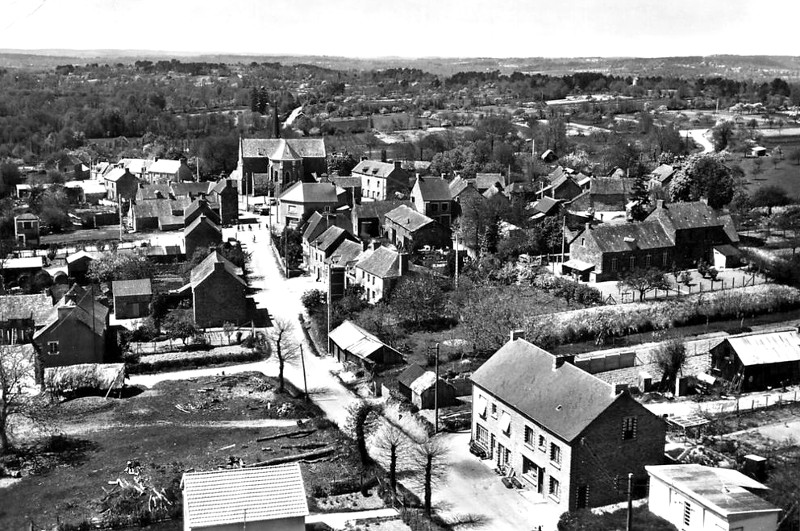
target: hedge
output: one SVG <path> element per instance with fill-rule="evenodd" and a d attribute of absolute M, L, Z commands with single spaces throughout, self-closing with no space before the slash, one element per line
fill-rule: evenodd
<path fill-rule="evenodd" d="M 603 344 L 607 338 L 683 326 L 730 319 L 736 319 L 800 308 L 800 289 L 783 285 L 765 284 L 755 286 L 689 295 L 663 301 L 627 304 L 582 309 L 532 317 L 526 322 L 526 333 L 530 340 L 543 348 L 551 347 L 562 344 L 593 339 L 599 344 Z"/>
<path fill-rule="evenodd" d="M 210 351 L 180 352 L 165 354 L 159 354 L 141 357 L 138 362 L 129 364 L 127 370 L 128 374 L 143 374 L 167 371 L 190 369 L 231 362 L 240 363 L 257 361 L 269 357 L 269 351 L 265 354 L 260 353 L 257 349 L 243 349 L 237 352 L 227 352 L 215 349 Z"/>

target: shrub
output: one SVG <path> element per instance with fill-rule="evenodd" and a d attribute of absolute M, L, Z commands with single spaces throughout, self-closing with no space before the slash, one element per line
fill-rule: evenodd
<path fill-rule="evenodd" d="M 139 363 L 130 365 L 127 369 L 129 374 L 142 374 L 166 371 L 188 369 L 224 363 L 234 362 L 239 363 L 257 361 L 269 356 L 269 344 L 265 353 L 252 349 L 242 350 L 238 352 L 228 352 L 216 350 L 174 353 L 145 356 L 140 359 Z"/>

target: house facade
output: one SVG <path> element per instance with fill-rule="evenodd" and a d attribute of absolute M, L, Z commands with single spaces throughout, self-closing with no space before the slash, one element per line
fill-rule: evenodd
<path fill-rule="evenodd" d="M 20 245 L 29 245 L 38 246 L 40 242 L 40 220 L 35 214 L 29 213 L 25 213 L 14 217 L 15 239 Z"/>
<path fill-rule="evenodd" d="M 219 227 L 207 218 L 201 215 L 184 229 L 184 237 L 185 253 L 187 257 L 191 258 L 197 249 L 211 247 L 215 247 L 222 242 L 222 233 Z"/>
<path fill-rule="evenodd" d="M 384 232 L 390 241 L 398 248 L 408 252 L 413 252 L 421 247 L 428 246 L 432 248 L 451 248 L 451 233 L 450 229 L 436 222 L 432 219 L 406 206 L 401 206 L 385 214 Z"/>
<path fill-rule="evenodd" d="M 340 245 L 346 240 L 355 242 L 356 238 L 349 233 L 348 231 L 337 226 L 331 226 L 323 232 L 309 244 L 309 257 L 308 264 L 311 275 L 320 280 L 325 277 L 326 269 L 326 262 L 333 254 Z"/>
<path fill-rule="evenodd" d="M 208 193 L 207 194 L 210 199 L 219 205 L 219 213 L 222 225 L 229 225 L 236 224 L 238 220 L 238 192 L 233 179 L 221 179 L 215 183 L 209 183 Z"/>
<path fill-rule="evenodd" d="M 361 178 L 361 184 L 362 198 L 374 201 L 382 201 L 398 199 L 397 194 L 403 195 L 408 194 L 410 174 L 402 168 L 400 160 L 392 163 L 368 160 L 362 160 L 351 171 L 352 176 Z"/>
<path fill-rule="evenodd" d="M 639 482 L 646 479 L 645 465 L 662 464 L 666 428 L 664 422 L 624 392 L 616 394 L 613 387 L 569 363 L 542 350 L 518 336 L 499 349 L 472 377 L 473 390 L 472 439 L 488 453 L 495 465 L 513 471 L 514 475 L 527 483 L 546 502 L 558 506 L 565 511 L 606 505 L 624 500 L 626 496 L 628 472 Z"/>
<path fill-rule="evenodd" d="M 353 281 L 363 287 L 365 291 L 364 297 L 370 304 L 374 304 L 387 297 L 396 283 L 408 270 L 408 254 L 402 254 L 387 247 L 379 247 L 373 251 L 365 253 L 366 255 L 363 259 L 356 263 L 353 269 Z"/>
<path fill-rule="evenodd" d="M 331 183 L 316 183 L 296 182 L 282 193 L 279 199 L 278 215 L 281 224 L 295 228 L 304 220 L 309 218 L 313 212 L 329 213 L 334 212 L 339 205 L 339 200 L 336 186 Z"/>
<path fill-rule="evenodd" d="M 763 391 L 772 388 L 800 383 L 800 334 L 794 329 L 790 330 L 736 335 L 727 337 L 710 349 L 712 373 L 732 383 L 743 392 Z"/>
<path fill-rule="evenodd" d="M 10 344 L 27 343 L 31 341 L 36 330 L 48 323 L 48 318 L 53 305 L 49 296 L 45 294 L 33 294 L 29 295 L 0 295 L 0 344 Z"/>
<path fill-rule="evenodd" d="M 150 279 L 137 279 L 135 280 L 113 281 L 112 286 L 114 313 L 116 319 L 133 319 L 145 317 L 150 314 L 150 304 L 153 293 Z"/>
<path fill-rule="evenodd" d="M 450 227 L 452 216 L 452 201 L 450 188 L 448 182 L 441 178 L 427 178 L 417 177 L 411 192 L 411 200 L 416 210 L 420 213 L 432 219 L 445 227 Z"/>
<path fill-rule="evenodd" d="M 226 321 L 239 325 L 248 321 L 248 311 L 246 293 L 247 284 L 239 275 L 236 267 L 216 251 L 212 251 L 202 262 L 191 271 L 190 287 L 192 291 L 193 313 L 195 324 L 199 327 L 221 327 Z"/>

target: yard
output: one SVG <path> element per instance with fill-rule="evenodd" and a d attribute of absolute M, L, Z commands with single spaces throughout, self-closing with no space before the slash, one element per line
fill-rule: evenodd
<path fill-rule="evenodd" d="M 178 483 L 183 472 L 190 470 L 206 470 L 228 466 L 232 459 L 248 464 L 310 451 L 335 447 L 335 454 L 302 463 L 307 493 L 330 492 L 335 483 L 348 482 L 358 484 L 357 457 L 350 449 L 350 442 L 322 414 L 318 407 L 299 398 L 275 394 L 275 380 L 253 373 L 207 377 L 181 381 L 166 381 L 138 394 L 129 393 L 127 398 L 107 400 L 93 396 L 76 399 L 53 406 L 52 412 L 59 420 L 58 437 L 42 441 L 3 461 L 8 469 L 21 465 L 23 477 L 4 489 L 2 495 L 4 503 L 0 507 L 0 529 L 23 529 L 33 522 L 36 528 L 50 528 L 58 522 L 78 522 L 98 517 L 112 498 L 107 493 L 118 490 L 113 482 L 132 482 L 134 477 L 125 472 L 129 460 L 141 463 L 141 477 L 157 489 L 164 488 L 171 503 L 180 505 Z M 291 437 L 281 437 L 299 429 L 311 431 Z M 159 529 L 180 529 L 179 523 L 162 525 Z M 261 442 L 256 439 L 276 435 L 280 437 Z"/>

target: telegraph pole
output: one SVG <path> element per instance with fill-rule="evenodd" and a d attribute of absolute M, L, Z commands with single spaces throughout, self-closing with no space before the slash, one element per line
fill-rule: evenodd
<path fill-rule="evenodd" d="M 435 413 L 435 433 L 438 433 L 439 429 L 439 413 L 438 398 L 439 376 L 439 360 L 440 344 L 436 342 L 435 375 L 435 395 L 434 399 Z"/>
<path fill-rule="evenodd" d="M 628 486 L 627 509 L 627 516 L 626 531 L 632 531 L 632 482 L 633 474 L 629 472 L 628 477 Z"/>
<path fill-rule="evenodd" d="M 301 362 L 303 374 L 304 382 L 304 401 L 308 403 L 308 394 L 307 385 L 306 372 L 304 358 L 304 353 L 302 344 L 299 346 L 300 350 Z"/>

